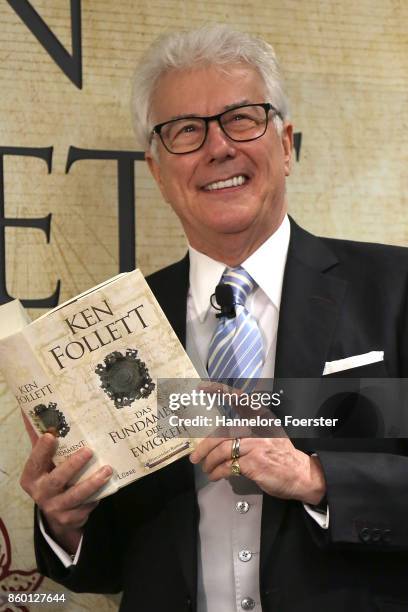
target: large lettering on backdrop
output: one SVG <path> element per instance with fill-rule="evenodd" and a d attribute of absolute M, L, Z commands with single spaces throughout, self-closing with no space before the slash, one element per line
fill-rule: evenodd
<path fill-rule="evenodd" d="M 117 161 L 118 203 L 119 263 L 119 272 L 129 271 L 135 268 L 136 262 L 135 192 L 134 187 L 135 181 L 134 162 L 144 160 L 144 152 L 86 149 L 69 146 L 66 168 L 67 174 L 73 163 L 81 160 L 100 159 Z M 52 308 L 58 304 L 62 282 L 57 279 L 55 290 L 51 296 L 31 300 L 23 295 L 10 296 L 7 290 L 6 270 L 5 227 L 23 227 L 43 230 L 48 243 L 50 241 L 52 213 L 43 218 L 21 219 L 6 218 L 4 196 L 4 168 L 3 159 L 5 155 L 24 156 L 36 156 L 47 162 L 48 172 L 52 172 L 52 161 L 53 147 L 39 148 L 4 146 L 0 145 L 0 304 L 18 297 L 27 308 Z M 71 22 L 72 54 L 68 52 L 28 0 L 6 0 L 61 70 L 77 88 L 82 89 L 81 4 L 81 0 L 70 0 Z M 301 133 L 297 132 L 294 137 L 296 159 L 299 160 L 301 141 Z"/>

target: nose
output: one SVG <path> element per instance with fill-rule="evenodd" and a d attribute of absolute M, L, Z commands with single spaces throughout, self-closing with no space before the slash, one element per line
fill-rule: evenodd
<path fill-rule="evenodd" d="M 230 139 L 223 131 L 217 120 L 213 120 L 208 123 L 208 128 L 206 140 L 204 144 L 205 149 L 210 161 L 221 161 L 224 159 L 235 157 L 236 151 L 235 142 Z"/>

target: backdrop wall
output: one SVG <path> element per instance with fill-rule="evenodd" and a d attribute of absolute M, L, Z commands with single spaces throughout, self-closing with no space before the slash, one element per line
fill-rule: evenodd
<path fill-rule="evenodd" d="M 288 183 L 290 212 L 305 227 L 315 233 L 353 239 L 408 245 L 408 37 L 407 32 L 408 4 L 402 0 L 313 0 L 229 1 L 123 0 L 114 3 L 107 0 L 2 0 L 0 10 L 0 303 L 16 296 L 25 301 L 34 318 L 58 300 L 63 301 L 136 263 L 146 275 L 183 255 L 186 243 L 177 219 L 160 197 L 134 138 L 130 113 L 131 77 L 138 59 L 155 36 L 169 29 L 197 26 L 207 22 L 224 22 L 259 35 L 274 45 L 283 68 L 296 131 L 302 134 L 301 154 Z M 17 482 L 30 447 L 13 398 L 0 379 L 0 591 L 13 585 L 40 591 L 63 591 L 36 574 L 31 535 L 32 506 Z M 117 603 L 100 596 L 70 595 L 65 610 L 114 610 Z"/>

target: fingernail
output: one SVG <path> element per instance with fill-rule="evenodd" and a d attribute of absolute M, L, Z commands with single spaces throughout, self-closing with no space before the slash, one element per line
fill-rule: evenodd
<path fill-rule="evenodd" d="M 43 434 L 43 438 L 47 439 L 48 441 L 52 441 L 53 445 L 55 443 L 56 439 L 56 438 L 52 433 L 48 432 L 47 432 Z"/>
<path fill-rule="evenodd" d="M 99 473 L 103 478 L 108 479 L 112 474 L 112 468 L 109 466 L 103 466 L 99 471 Z"/>
<path fill-rule="evenodd" d="M 88 459 L 89 459 L 92 457 L 93 453 L 93 451 L 88 447 L 84 447 L 79 451 L 81 458 Z"/>
<path fill-rule="evenodd" d="M 196 453 L 194 451 L 190 456 L 190 461 L 194 464 L 198 462 L 198 457 Z"/>

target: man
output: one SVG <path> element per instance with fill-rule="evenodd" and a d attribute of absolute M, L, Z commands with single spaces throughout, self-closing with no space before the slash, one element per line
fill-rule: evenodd
<path fill-rule="evenodd" d="M 404 249 L 315 238 L 288 219 L 285 180 L 290 172 L 293 133 L 273 51 L 268 44 L 224 26 L 210 26 L 190 33 L 170 35 L 153 46 L 142 62 L 135 89 L 135 110 L 146 145 L 146 159 L 165 199 L 178 214 L 190 244 L 188 258 L 150 276 L 150 285 L 200 373 L 216 372 L 220 359 L 223 375 L 239 378 L 250 352 L 246 373 L 266 377 L 317 377 L 355 366 L 354 376 L 406 376 L 408 364 L 406 313 L 408 257 Z M 36 550 L 40 570 L 73 590 L 97 592 L 123 591 L 121 610 L 225 612 L 249 609 L 279 612 L 405 610 L 408 606 L 406 580 L 408 533 L 406 526 L 408 462 L 404 440 L 350 439 L 291 440 L 284 438 L 205 439 L 191 456 L 129 486 L 97 505 L 83 503 L 112 474 L 109 466 L 79 485 L 65 486 L 89 459 L 90 450 L 82 449 L 63 464 L 50 471 L 54 440 L 47 433 L 35 446 L 22 475 L 22 485 L 37 503 Z M 225 321 L 218 324 L 209 300 L 218 282 L 229 277 L 246 296 L 236 302 L 237 314 L 250 329 L 240 343 L 233 345 L 240 329 L 229 332 Z M 236 358 L 233 374 L 228 367 L 234 352 Z"/>

